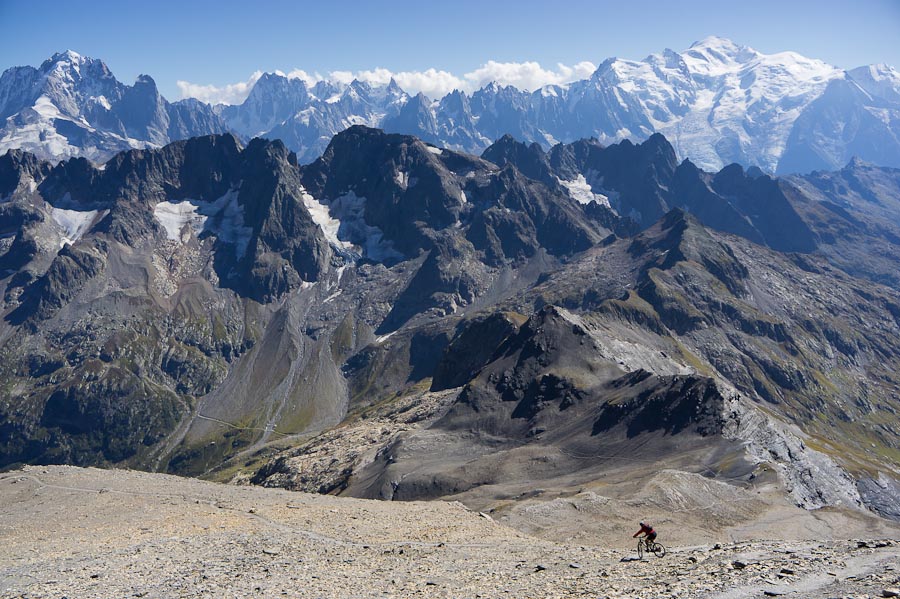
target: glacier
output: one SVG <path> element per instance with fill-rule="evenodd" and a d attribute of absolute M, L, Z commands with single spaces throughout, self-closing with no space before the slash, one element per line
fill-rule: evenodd
<path fill-rule="evenodd" d="M 714 35 L 678 52 L 668 49 L 639 60 L 608 58 L 586 79 L 528 90 L 492 83 L 470 93 L 456 90 L 439 99 L 406 93 L 392 78 L 388 84 L 302 79 L 277 72 L 260 75 L 241 104 L 210 106 L 193 98 L 171 103 L 160 95 L 152 79 L 142 74 L 131 87 L 118 82 L 103 62 L 70 51 L 52 56 L 39 67 L 12 67 L 0 75 L 0 152 L 17 147 L 54 161 L 78 155 L 100 163 L 122 150 L 157 147 L 175 139 L 231 131 L 243 138 L 262 137 L 281 140 L 296 154 L 300 163 L 311 163 L 323 153 L 334 134 L 359 124 L 419 137 L 437 154 L 440 147 L 478 154 L 505 134 L 544 147 L 591 137 L 606 145 L 626 139 L 638 142 L 659 131 L 671 141 L 679 159 L 687 158 L 704 170 L 715 171 L 731 163 L 760 167 L 765 172 L 780 174 L 839 169 L 855 157 L 884 166 L 900 167 L 900 72 L 883 63 L 846 70 L 790 51 L 766 54 Z"/>

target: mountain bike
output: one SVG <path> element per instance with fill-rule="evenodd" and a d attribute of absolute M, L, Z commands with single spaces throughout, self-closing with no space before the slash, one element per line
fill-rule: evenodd
<path fill-rule="evenodd" d="M 637 548 L 639 559 L 642 559 L 644 552 L 652 553 L 661 559 L 666 553 L 666 548 L 660 543 L 653 541 L 649 541 L 645 538 L 639 538 Z"/>

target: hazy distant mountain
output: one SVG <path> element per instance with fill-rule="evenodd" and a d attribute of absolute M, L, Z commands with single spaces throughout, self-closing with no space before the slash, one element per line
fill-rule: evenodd
<path fill-rule="evenodd" d="M 226 128 L 208 105 L 194 100 L 170 103 L 160 95 L 152 78 L 142 74 L 131 87 L 117 81 L 102 61 L 68 51 L 54 55 L 37 68 L 27 66 L 8 69 L 0 77 L 0 152 L 10 149 L 23 149 L 43 158 L 55 160 L 73 157 L 82 157 L 101 162 L 120 151 L 133 148 L 161 146 L 171 141 L 199 135 L 225 132 Z"/>
<path fill-rule="evenodd" d="M 532 92 L 492 83 L 470 95 L 456 91 L 438 100 L 406 93 L 394 81 L 382 86 L 356 81 L 346 84 L 329 81 L 310 82 L 273 73 L 261 76 L 242 105 L 211 107 L 195 100 L 169 103 L 159 95 L 151 78 L 142 75 L 131 88 L 116 81 L 103 63 L 69 52 L 53 56 L 38 69 L 22 67 L 9 68 L 0 79 L 0 151 L 19 147 L 51 160 L 81 155 L 100 162 L 123 148 L 159 146 L 177 139 L 229 130 L 244 138 L 280 139 L 306 164 L 320 156 L 334 134 L 358 124 L 416 136 L 428 142 L 477 155 L 504 134 L 548 147 L 591 137 L 606 145 L 624 139 L 642 141 L 657 131 L 667 136 L 679 159 L 688 158 L 702 169 L 715 170 L 734 162 L 776 173 L 839 169 L 854 156 L 881 166 L 900 166 L 900 73 L 888 66 L 874 65 L 846 71 L 792 52 L 767 55 L 722 38 L 710 37 L 679 53 L 668 49 L 637 62 L 615 58 L 604 61 L 590 78 L 565 85 L 549 85 Z"/>
<path fill-rule="evenodd" d="M 407 134 L 454 149 L 477 153 L 505 134 L 545 146 L 593 137 L 606 144 L 628 138 L 638 142 L 659 131 L 672 142 L 678 158 L 689 158 L 703 169 L 716 170 L 734 162 L 779 173 L 841 168 L 853 155 L 883 166 L 900 166 L 900 73 L 884 64 L 847 71 L 789 52 L 767 55 L 722 38 L 710 37 L 679 53 L 668 50 L 636 62 L 615 58 L 604 61 L 590 78 L 563 86 L 551 85 L 531 92 L 493 83 L 470 95 L 455 91 L 439 100 L 405 94 L 395 83 L 380 88 L 355 81 L 348 86 L 323 81 L 312 87 L 302 81 L 269 74 L 260 79 L 243 105 L 216 108 L 231 128 L 242 135 L 281 138 L 305 163 L 314 160 L 324 149 L 332 135 L 355 123 Z"/>

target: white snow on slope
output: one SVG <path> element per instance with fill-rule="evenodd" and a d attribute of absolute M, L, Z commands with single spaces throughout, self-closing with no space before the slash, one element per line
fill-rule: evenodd
<path fill-rule="evenodd" d="M 347 241 L 343 241 L 338 238 L 338 232 L 341 226 L 341 221 L 337 218 L 332 217 L 329 210 L 329 206 L 320 202 L 303 189 L 301 197 L 304 204 L 313 220 L 322 230 L 327 241 L 333 246 L 338 249 L 347 250 L 352 250 L 353 244 Z"/>
<path fill-rule="evenodd" d="M 84 211 L 75 210 L 53 207 L 51 210 L 51 216 L 54 222 L 62 228 L 63 232 L 60 247 L 66 244 L 73 244 L 84 235 L 95 221 L 100 211 L 96 210 Z"/>
<path fill-rule="evenodd" d="M 375 342 L 376 344 L 380 344 L 386 341 L 398 332 L 394 331 L 389 333 L 382 335 L 376 337 Z"/>
<path fill-rule="evenodd" d="M 322 230 L 329 243 L 340 252 L 358 257 L 364 257 L 376 261 L 399 260 L 404 256 L 396 251 L 390 241 L 383 239 L 383 233 L 379 228 L 367 224 L 364 219 L 365 204 L 366 199 L 350 191 L 326 204 L 318 200 L 304 190 L 302 194 L 302 200 L 313 220 Z"/>
<path fill-rule="evenodd" d="M 154 208 L 154 215 L 166 231 L 168 240 L 184 242 L 190 237 L 184 237 L 186 226 L 198 238 L 203 231 L 213 234 L 220 241 L 234 245 L 238 259 L 245 254 L 252 235 L 252 229 L 244 225 L 243 212 L 238 200 L 238 190 L 231 190 L 213 202 L 207 202 L 189 199 L 176 202 L 164 201 L 157 204 Z"/>
<path fill-rule="evenodd" d="M 168 239 L 174 241 L 182 241 L 182 233 L 186 225 L 193 230 L 195 235 L 199 235 L 203 230 L 207 217 L 197 212 L 199 206 L 190 200 L 185 200 L 178 202 L 171 202 L 167 201 L 159 202 L 154 208 L 154 215 L 166 231 Z"/>
<path fill-rule="evenodd" d="M 583 205 L 589 204 L 595 200 L 598 204 L 610 207 L 609 199 L 606 195 L 594 193 L 591 186 L 586 180 L 584 174 L 579 174 L 576 179 L 569 181 L 557 180 L 568 190 L 571 197 Z"/>
<path fill-rule="evenodd" d="M 29 151 L 42 158 L 54 161 L 75 157 L 83 157 L 93 160 L 108 159 L 110 148 L 117 148 L 122 150 L 147 147 L 157 147 L 156 145 L 120 135 L 108 130 L 97 130 L 86 121 L 84 117 L 73 117 L 61 111 L 48 95 L 40 95 L 32 106 L 8 117 L 5 122 L 0 122 L 0 155 L 10 149 L 21 149 Z M 59 121 L 68 121 L 69 127 L 80 129 L 83 133 L 86 141 L 71 143 L 70 138 L 58 132 Z M 104 149 L 96 146 L 101 141 L 109 146 Z"/>

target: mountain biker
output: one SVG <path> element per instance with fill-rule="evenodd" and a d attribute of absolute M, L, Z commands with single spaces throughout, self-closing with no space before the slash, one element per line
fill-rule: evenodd
<path fill-rule="evenodd" d="M 652 526 L 642 521 L 640 524 L 640 530 L 632 536 L 635 538 L 644 533 L 645 538 L 648 543 L 654 542 L 657 537 L 657 533 Z"/>

